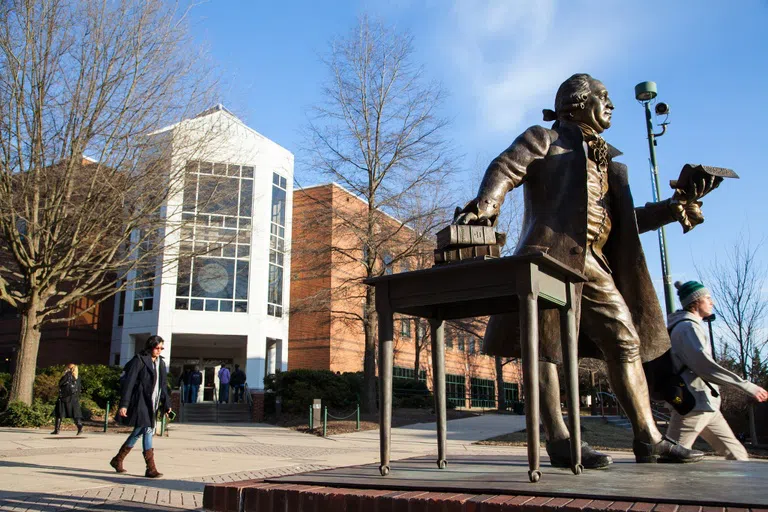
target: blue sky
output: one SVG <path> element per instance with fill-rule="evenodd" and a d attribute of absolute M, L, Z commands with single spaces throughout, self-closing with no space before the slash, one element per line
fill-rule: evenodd
<path fill-rule="evenodd" d="M 477 0 L 301 1 L 211 0 L 193 8 L 190 20 L 197 40 L 205 45 L 222 78 L 221 102 L 259 132 L 292 151 L 301 162 L 301 129 L 305 124 L 307 107 L 320 101 L 320 84 L 327 75 L 318 57 L 327 51 L 331 38 L 348 33 L 362 13 L 374 16 L 414 36 L 414 62 L 423 65 L 428 76 L 441 82 L 449 95 L 443 113 L 453 121 L 446 135 L 454 143 L 463 190 L 474 190 L 485 165 L 528 126 L 541 123 L 541 108 L 552 108 L 557 86 L 574 72 L 588 72 L 605 83 L 616 107 L 612 128 L 603 135 L 625 154 L 620 159 L 628 165 L 636 205 L 652 199 L 643 109 L 634 99 L 634 84 L 650 79 L 658 83 L 659 99 L 671 105 L 670 127 L 657 149 L 663 198 L 669 195 L 667 182 L 677 176 L 684 162 L 730 167 L 740 173 L 741 180 L 729 180 L 704 200 L 705 223 L 683 237 L 680 227 L 670 224 L 667 234 L 673 280 L 696 278 L 695 264 L 706 269 L 714 254 L 722 258 L 741 234 L 755 241 L 767 236 L 765 204 L 768 200 L 768 174 L 763 147 L 766 135 L 768 64 L 768 0 L 692 1 Z M 651 272 L 658 287 L 661 279 L 656 233 L 642 235 Z M 303 186 L 323 180 L 297 164 L 296 179 Z"/>

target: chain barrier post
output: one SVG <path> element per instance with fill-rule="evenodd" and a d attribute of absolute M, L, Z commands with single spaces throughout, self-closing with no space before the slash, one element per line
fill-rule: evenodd
<path fill-rule="evenodd" d="M 357 406 L 356 415 L 356 430 L 360 431 L 360 405 L 358 402 Z"/>
<path fill-rule="evenodd" d="M 308 426 L 310 431 L 314 430 L 313 429 L 313 407 L 311 404 L 309 407 L 309 415 Z"/>
<path fill-rule="evenodd" d="M 324 408 L 323 428 L 323 437 L 326 437 L 327 429 L 327 424 L 328 408 L 326 405 Z"/>
<path fill-rule="evenodd" d="M 110 409 L 110 403 L 111 402 L 107 401 L 106 406 L 104 421 L 103 432 L 107 432 L 108 428 L 108 424 Z"/>

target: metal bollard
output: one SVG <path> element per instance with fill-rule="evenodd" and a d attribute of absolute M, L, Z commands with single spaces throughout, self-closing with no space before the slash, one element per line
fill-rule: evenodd
<path fill-rule="evenodd" d="M 160 437 L 162 437 L 164 435 L 166 427 L 166 420 L 167 416 L 164 414 L 162 416 L 161 422 Z"/>
<path fill-rule="evenodd" d="M 108 428 L 108 424 L 110 409 L 110 403 L 111 402 L 107 401 L 106 406 L 104 421 L 103 432 L 107 432 Z"/>
<path fill-rule="evenodd" d="M 309 407 L 309 418 L 308 422 L 309 430 L 312 431 L 313 429 L 313 408 L 311 404 Z"/>
<path fill-rule="evenodd" d="M 357 406 L 356 415 L 356 430 L 360 431 L 360 405 L 358 402 Z"/>
<path fill-rule="evenodd" d="M 325 406 L 323 412 L 323 437 L 326 437 L 327 435 L 328 412 L 328 406 Z"/>

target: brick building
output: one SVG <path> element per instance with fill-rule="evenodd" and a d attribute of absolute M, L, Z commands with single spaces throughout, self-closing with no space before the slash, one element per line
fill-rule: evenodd
<path fill-rule="evenodd" d="M 364 334 L 360 318 L 363 313 L 365 286 L 361 283 L 350 287 L 349 283 L 364 276 L 363 265 L 352 263 L 346 255 L 363 249 L 354 247 L 356 240 L 338 221 L 338 211 L 344 211 L 347 218 L 367 213 L 367 203 L 336 183 L 310 187 L 294 191 L 293 215 L 294 225 L 291 284 L 292 311 L 289 324 L 289 342 L 288 369 L 326 369 L 341 373 L 362 371 L 364 354 Z M 446 328 L 446 375 L 448 399 L 456 406 L 495 407 L 496 391 L 496 367 L 494 358 L 481 353 L 481 340 L 467 330 L 448 324 Z M 413 379 L 416 372 L 415 361 L 417 349 L 420 355 L 419 377 L 431 387 L 431 351 L 428 339 L 424 342 L 428 324 L 413 318 L 401 316 L 395 319 L 394 362 L 394 377 Z M 505 395 L 509 402 L 518 400 L 522 375 L 519 367 L 514 361 L 502 366 Z M 417 268 L 416 262 L 405 262 L 394 268 L 389 268 L 385 250 L 380 264 L 388 266 L 385 272 L 401 272 Z M 399 224 L 396 220 L 383 215 L 384 222 Z M 392 253 L 397 252 L 397 239 L 392 240 Z M 342 250 L 326 250 L 329 245 Z"/>
<path fill-rule="evenodd" d="M 79 364 L 109 364 L 110 343 L 113 315 L 113 299 L 111 298 L 96 306 L 93 310 L 67 322 L 45 324 L 42 328 L 37 363 L 40 368 L 58 364 L 66 364 L 72 362 Z M 16 309 L 0 300 L 0 371 L 11 372 L 14 364 L 20 335 L 21 321 Z M 84 298 L 56 316 L 60 318 L 72 317 L 92 304 L 92 299 Z"/>

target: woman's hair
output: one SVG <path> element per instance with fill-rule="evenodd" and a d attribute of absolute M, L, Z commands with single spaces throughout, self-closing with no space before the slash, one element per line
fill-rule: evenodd
<path fill-rule="evenodd" d="M 77 379 L 78 377 L 78 366 L 73 363 L 68 363 L 70 364 L 67 364 L 64 371 L 62 375 L 62 377 L 68 373 L 69 372 L 71 372 L 74 378 Z"/>
<path fill-rule="evenodd" d="M 157 335 L 153 335 L 146 340 L 144 348 L 141 353 L 143 355 L 151 355 L 152 350 L 159 345 L 164 343 L 163 338 Z"/>

